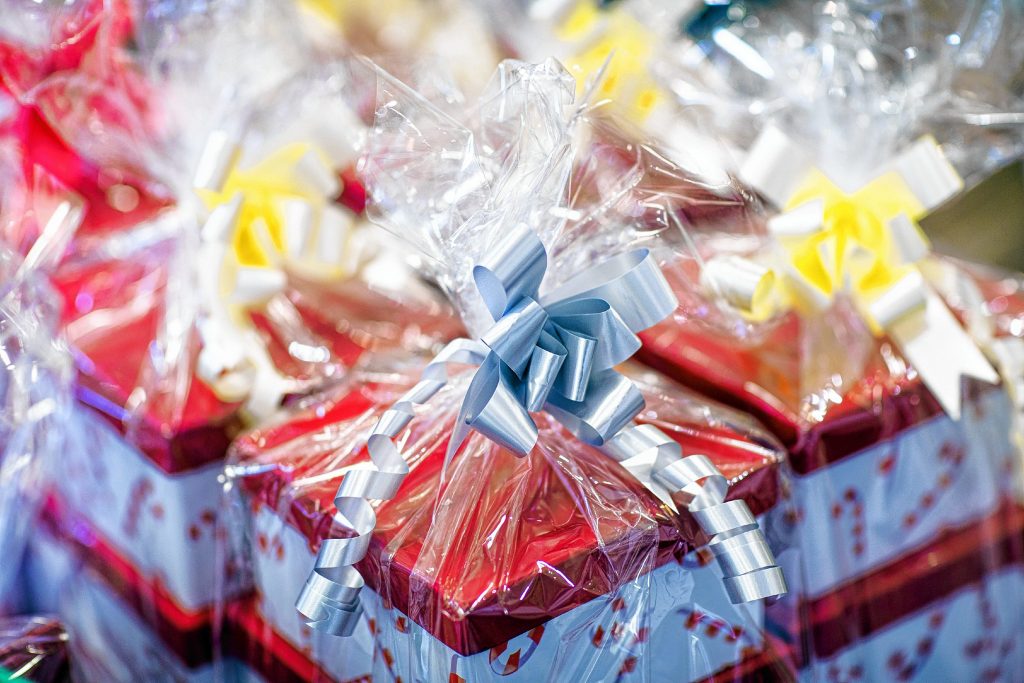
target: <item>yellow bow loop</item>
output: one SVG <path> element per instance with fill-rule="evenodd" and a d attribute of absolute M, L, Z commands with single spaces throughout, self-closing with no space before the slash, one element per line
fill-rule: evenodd
<path fill-rule="evenodd" d="M 272 267 L 288 254 L 288 243 L 285 228 L 284 208 L 289 200 L 297 200 L 307 204 L 315 218 L 319 218 L 340 189 L 339 181 L 330 170 L 326 157 L 309 144 L 297 143 L 281 148 L 250 168 L 233 168 L 220 191 L 200 191 L 202 197 L 210 209 L 230 201 L 237 195 L 241 195 L 241 209 L 232 238 L 233 251 L 240 266 Z"/>
<path fill-rule="evenodd" d="M 790 263 L 789 277 L 800 282 L 791 282 L 787 294 L 791 303 L 804 309 L 816 308 L 819 301 L 830 301 L 839 291 L 846 291 L 856 298 L 870 298 L 873 294 L 892 286 L 907 274 L 909 265 L 892 238 L 890 223 L 902 215 L 912 222 L 913 229 L 919 231 L 914 221 L 924 213 L 924 208 L 897 173 L 885 173 L 852 194 L 845 193 L 818 170 L 813 170 L 787 203 L 786 211 L 791 211 L 810 202 L 819 202 L 822 208 L 820 229 L 811 233 L 782 241 Z M 808 286 L 821 296 L 808 297 Z"/>

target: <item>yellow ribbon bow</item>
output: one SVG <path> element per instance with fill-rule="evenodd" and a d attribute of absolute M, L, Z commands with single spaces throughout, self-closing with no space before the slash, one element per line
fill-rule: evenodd
<path fill-rule="evenodd" d="M 360 261 L 352 236 L 355 216 L 332 202 L 341 190 L 341 180 L 312 144 L 288 144 L 249 168 L 237 165 L 238 147 L 222 134 L 214 134 L 209 141 L 197 182 L 197 192 L 210 211 L 203 228 L 199 259 L 199 285 L 205 300 L 205 313 L 199 325 L 203 344 L 196 373 L 223 401 L 243 401 L 247 413 L 260 420 L 275 411 L 282 397 L 293 389 L 292 383 L 278 372 L 248 313 L 252 307 L 265 304 L 286 287 L 286 270 L 315 278 L 338 278 L 354 273 Z"/>
<path fill-rule="evenodd" d="M 923 138 L 889 162 L 875 178 L 851 194 L 842 191 L 819 170 L 812 167 L 805 152 L 777 129 L 767 128 L 756 141 L 738 175 L 785 209 L 767 222 L 780 247 L 782 261 L 756 261 L 734 256 L 718 256 L 708 262 L 702 275 L 706 286 L 754 321 L 769 318 L 774 304 L 797 309 L 807 315 L 819 314 L 840 292 L 850 296 L 875 336 L 887 335 L 900 349 L 951 416 L 959 417 L 961 405 L 960 378 L 965 375 L 996 383 L 999 376 L 924 277 L 918 265 L 930 251 L 927 239 L 915 221 L 962 189 L 962 182 L 932 138 Z"/>
<path fill-rule="evenodd" d="M 846 291 L 861 303 L 867 303 L 913 273 L 915 261 L 928 252 L 928 242 L 916 221 L 925 214 L 925 209 L 897 172 L 887 172 L 851 194 L 845 193 L 818 170 L 813 170 L 790 199 L 784 211 L 791 212 L 810 205 L 816 213 L 820 210 L 819 229 L 800 236 L 777 234 L 789 260 L 788 296 L 790 302 L 804 310 L 817 310 L 841 291 Z M 878 333 L 876 322 L 869 315 L 869 322 Z"/>

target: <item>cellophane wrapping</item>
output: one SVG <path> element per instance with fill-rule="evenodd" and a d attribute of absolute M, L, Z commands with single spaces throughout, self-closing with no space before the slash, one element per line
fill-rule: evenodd
<path fill-rule="evenodd" d="M 642 137 L 605 124 L 594 111 L 591 132 L 593 157 L 576 167 L 572 208 L 577 211 L 566 230 L 586 235 L 576 253 L 593 254 L 627 244 L 643 244 L 659 250 L 680 303 L 673 318 L 645 333 L 640 359 L 674 377 L 762 418 L 787 445 L 792 506 L 779 513 L 779 529 L 787 529 L 790 546 L 779 554 L 792 593 L 767 609 L 768 628 L 788 642 L 792 671 L 815 681 L 847 676 L 928 680 L 932 677 L 1009 676 L 1021 659 L 1016 606 L 1021 599 L 1020 492 L 1019 430 L 1013 429 L 1020 404 L 1010 360 L 1001 386 L 967 381 L 962 415 L 957 421 L 945 415 L 889 340 L 876 340 L 851 306 L 838 305 L 819 318 L 790 315 L 780 320 L 753 322 L 711 297 L 699 274 L 713 255 L 753 253 L 764 243 L 765 215 L 755 197 L 713 175 L 703 175 Z M 936 288 L 980 345 L 995 356 L 1020 346 L 1018 279 L 937 258 L 928 263 Z M 801 388 L 816 386 L 818 392 L 799 400 Z"/>
<path fill-rule="evenodd" d="M 443 88 L 451 95 L 462 98 L 467 94 L 476 94 L 485 86 L 494 68 L 504 54 L 504 47 L 487 25 L 485 12 L 474 0 L 442 0 L 426 3 L 415 0 L 385 0 L 373 3 L 352 2 L 348 0 L 297 0 L 314 42 L 323 49 L 334 51 L 341 49 L 370 58 L 407 82 L 415 82 L 420 89 L 432 86 Z"/>
<path fill-rule="evenodd" d="M 757 316 L 742 314 L 719 285 L 709 284 L 707 263 L 718 257 L 738 256 L 762 261 L 777 258 L 781 246 L 766 224 L 787 199 L 762 195 L 770 210 L 761 210 L 757 195 L 763 188 L 733 189 L 722 177 L 741 172 L 753 144 L 769 127 L 783 131 L 811 166 L 824 172 L 840 189 L 850 193 L 874 178 L 882 164 L 926 135 L 933 137 L 967 189 L 1021 154 L 1018 124 L 1021 109 L 1018 7 L 980 3 L 903 3 L 881 9 L 856 3 L 745 2 L 711 6 L 685 14 L 675 40 L 661 40 L 655 55 L 645 63 L 675 100 L 675 118 L 689 137 L 667 140 L 645 133 L 653 144 L 632 146 L 623 167 L 647 168 L 632 185 L 612 175 L 599 181 L 647 198 L 668 168 L 719 199 L 701 210 L 662 191 L 659 199 L 647 202 L 643 220 L 605 211 L 607 223 L 637 226 L 633 233 L 643 235 L 644 221 L 679 244 L 680 307 L 674 332 L 664 325 L 652 352 L 686 368 L 687 379 L 757 413 L 788 443 L 797 441 L 801 431 L 822 421 L 845 396 L 869 406 L 872 385 L 901 382 L 916 373 L 886 359 L 893 346 L 881 342 L 847 295 L 836 296 L 828 307 L 809 316 L 784 305 Z M 659 3 L 624 3 L 636 16 L 656 23 L 673 14 Z M 693 335 L 722 341 L 696 353 L 684 352 Z M 673 201 L 680 208 L 649 220 L 652 206 L 670 206 Z M 709 133 L 723 144 L 708 144 L 699 133 Z M 632 239 L 627 228 L 617 239 Z"/>
<path fill-rule="evenodd" d="M 367 611 L 351 637 L 339 638 L 309 630 L 293 603 L 312 566 L 314 550 L 334 532 L 331 498 L 344 474 L 367 459 L 365 436 L 383 412 L 416 382 L 426 359 L 403 354 L 367 356 L 363 371 L 326 394 L 301 401 L 291 416 L 240 438 L 234 445 L 225 488 L 231 507 L 228 568 L 253 576 L 255 596 L 228 602 L 223 614 L 233 640 L 232 656 L 250 662 L 267 678 L 312 678 L 317 680 L 450 678 L 469 681 L 516 675 L 525 680 L 659 680 L 667 676 L 696 681 L 717 673 L 729 680 L 753 669 L 789 676 L 786 655 L 763 627 L 763 604 L 730 605 L 699 529 L 687 513 L 672 513 L 631 475 L 548 416 L 538 413 L 539 445 L 522 459 L 476 434 L 445 468 L 445 450 L 473 372 L 453 368 L 448 385 L 422 407 L 399 439 L 411 472 L 393 500 L 375 503 L 377 523 L 369 553 L 358 566 L 368 585 L 363 601 Z M 594 253 L 575 254 L 571 246 L 585 235 L 566 231 L 578 130 L 585 122 L 587 107 L 574 102 L 575 82 L 556 61 L 532 64 L 504 62 L 476 106 L 461 120 L 385 73 L 380 74 L 377 117 L 361 166 L 374 219 L 424 254 L 423 271 L 449 293 L 469 330 L 481 330 L 485 316 L 472 288 L 471 267 L 506 229 L 525 221 L 549 246 L 551 280 L 562 281 Z M 627 371 L 648 400 L 639 420 L 658 425 L 689 453 L 705 453 L 723 470 L 732 487 L 729 497 L 741 497 L 765 520 L 784 506 L 788 488 L 780 446 L 755 422 L 632 365 Z M 769 529 L 770 542 L 781 549 L 788 541 Z"/>
<path fill-rule="evenodd" d="M 40 500 L 37 492 L 48 468 L 67 445 L 67 427 L 71 410 L 71 369 L 68 351 L 59 332 L 59 314 L 53 291 L 39 273 L 25 267 L 24 261 L 5 247 L 0 254 L 0 268 L 3 284 L 0 288 L 0 345 L 4 358 L 0 380 L 0 394 L 3 398 L 0 413 L 0 550 L 5 558 L 0 573 L 0 614 L 16 613 L 28 607 L 20 577 L 21 563 Z"/>
<path fill-rule="evenodd" d="M 29 608 L 58 612 L 72 634 L 72 647 L 87 680 L 204 679 L 214 675 L 215 537 L 223 458 L 233 436 L 300 396 L 342 380 L 351 365 L 368 349 L 400 347 L 429 349 L 461 328 L 433 290 L 402 274 L 404 254 L 384 242 L 361 239 L 364 192 L 352 170 L 372 107 L 372 89 L 359 86 L 358 61 L 321 54 L 310 45 L 290 3 L 209 2 L 72 5 L 39 16 L 80 31 L 78 11 L 96 12 L 96 42 L 78 38 L 90 50 L 85 59 L 55 62 L 29 87 L 11 95 L 31 123 L 11 131 L 16 180 L 5 188 L 4 224 L 52 278 L 56 294 L 50 298 L 59 331 L 68 338 L 76 376 L 70 426 L 52 432 L 69 438 L 34 490 L 44 509 L 31 537 L 24 592 Z M 304 251 L 286 249 L 276 200 L 307 199 L 336 222 Z M 270 391 L 213 386 L 228 373 L 215 362 L 247 339 L 261 352 Z M 239 152 L 220 188 L 196 187 L 197 170 L 217 134 Z M 232 202 L 236 188 L 245 195 L 240 215 L 230 222 L 220 260 L 203 256 L 207 215 Z M 241 260 L 284 284 L 237 306 L 229 283 Z M 55 205 L 80 208 L 81 221 L 54 222 L 52 231 L 78 226 L 78 238 L 40 243 Z M 63 163 L 40 160 L 41 138 L 21 136 L 40 127 L 85 174 L 68 178 Z M 285 173 L 307 154 L 322 193 L 308 192 Z M 65 33 L 55 30 L 53 41 L 20 48 L 49 55 L 66 47 Z M 218 306 L 231 307 L 230 325 L 212 332 L 207 323 Z M 259 243 L 246 229 L 257 217 L 269 222 L 270 242 Z M 243 387 L 252 367 L 241 364 Z M 119 211 L 126 196 L 134 210 Z M 111 105 L 92 107 L 91 96 Z"/>
<path fill-rule="evenodd" d="M 990 379 L 963 381 L 961 413 L 950 415 L 891 336 L 872 330 L 850 292 L 812 314 L 784 307 L 762 317 L 741 312 L 707 278 L 708 264 L 721 255 L 773 259 L 781 245 L 767 225 L 787 201 L 757 196 L 714 180 L 723 172 L 740 172 L 756 140 L 770 126 L 780 129 L 843 190 L 851 192 L 872 179 L 879 165 L 930 133 L 967 188 L 1019 155 L 1018 7 L 986 4 L 903 4 L 878 8 L 858 3 L 745 3 L 710 9 L 703 23 L 689 24 L 656 72 L 679 99 L 690 136 L 700 129 L 715 131 L 726 143 L 725 150 L 694 165 L 692 151 L 710 148 L 697 140 L 688 155 L 675 139 L 670 152 L 659 152 L 659 143 L 616 145 L 633 179 L 622 171 L 598 179 L 620 199 L 590 213 L 590 232 L 606 241 L 652 240 L 673 244 L 667 268 L 681 302 L 674 319 L 645 333 L 641 359 L 674 377 L 760 417 L 787 444 L 793 476 L 790 549 L 780 555 L 792 593 L 767 611 L 768 624 L 787 632 L 797 670 L 811 680 L 973 678 L 1012 678 L 1021 658 L 1018 616 L 1021 593 L 1019 410 L 1020 339 L 1018 279 L 930 254 L 919 263 L 925 278 L 996 372 Z M 712 211 L 691 207 L 693 185 L 719 199 Z"/>
<path fill-rule="evenodd" d="M 50 617 L 13 617 L 0 619 L 0 674 L 5 675 L 5 680 L 32 681 L 39 683 L 60 683 L 69 680 L 70 671 L 67 650 L 67 634 L 59 622 Z"/>
<path fill-rule="evenodd" d="M 227 603 L 224 618 L 232 637 L 226 653 L 261 673 L 266 680 L 342 680 L 457 676 L 466 681 L 517 675 L 524 680 L 615 680 L 701 679 L 717 672 L 730 679 L 746 668 L 763 666 L 785 678 L 784 653 L 764 631 L 762 605 L 730 606 L 692 518 L 670 514 L 637 481 L 604 456 L 577 441 L 552 420 L 541 420 L 540 446 L 523 460 L 476 438 L 445 472 L 444 453 L 469 377 L 461 375 L 419 412 L 403 442 L 412 472 L 396 498 L 377 507 L 378 524 L 368 557 L 358 566 L 369 584 L 363 595 L 367 615 L 350 638 L 338 638 L 311 631 L 294 610 L 294 599 L 310 568 L 317 545 L 332 532 L 332 498 L 344 473 L 366 460 L 365 435 L 379 416 L 415 382 L 422 358 L 380 358 L 345 384 L 300 406 L 288 420 L 247 435 L 236 442 L 227 471 L 231 534 L 230 570 L 252 575 L 256 595 Z M 648 400 L 642 420 L 657 425 L 691 452 L 707 453 L 732 482 L 732 496 L 743 497 L 759 516 L 785 506 L 781 447 L 755 422 L 634 367 L 630 372 Z"/>
<path fill-rule="evenodd" d="M 651 62 L 651 69 L 682 106 L 743 153 L 763 127 L 776 122 L 805 141 L 817 164 L 840 184 L 857 184 L 901 148 L 921 134 L 933 135 L 969 187 L 1020 156 L 1021 67 L 1021 7 L 1010 3 L 914 1 L 876 7 L 868 3 L 736 2 L 691 14 L 674 41 L 665 43 Z"/>

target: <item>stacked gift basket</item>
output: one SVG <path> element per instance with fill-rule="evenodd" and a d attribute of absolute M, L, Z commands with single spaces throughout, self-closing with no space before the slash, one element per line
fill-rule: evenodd
<path fill-rule="evenodd" d="M 0 680 L 261 682 L 690 681 L 1024 681 L 1024 277 L 932 247 L 929 223 L 1024 157 L 1024 8 L 1010 1 L 680 0 L 0 0 Z"/>

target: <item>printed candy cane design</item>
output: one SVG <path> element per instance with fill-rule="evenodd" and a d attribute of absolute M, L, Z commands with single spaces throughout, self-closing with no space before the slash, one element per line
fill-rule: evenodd
<path fill-rule="evenodd" d="M 909 681 L 921 671 L 928 662 L 934 651 L 936 641 L 945 619 L 943 611 L 937 611 L 929 617 L 926 633 L 916 643 L 910 652 L 900 649 L 893 651 L 886 660 L 886 668 L 890 681 Z M 827 680 L 831 683 L 855 683 L 866 679 L 865 672 L 866 668 L 863 662 L 857 662 L 845 667 L 833 662 L 826 671 Z"/>
<path fill-rule="evenodd" d="M 391 680 L 395 683 L 402 683 L 403 679 L 395 668 L 395 657 L 392 651 L 381 643 L 379 636 L 382 632 L 380 626 L 374 618 L 368 618 L 368 624 L 374 641 L 374 658 L 379 657 L 384 664 Z M 409 634 L 409 626 L 407 618 L 400 614 L 395 617 L 394 632 L 401 634 Z M 453 676 L 455 663 L 453 658 L 452 668 Z"/>
<path fill-rule="evenodd" d="M 714 639 L 720 639 L 727 643 L 738 645 L 743 658 L 761 649 L 758 642 L 750 635 L 742 625 L 735 625 L 718 615 L 688 606 L 677 609 L 676 613 L 685 616 L 684 627 L 688 632 L 695 632 L 703 626 L 703 637 Z"/>
<path fill-rule="evenodd" d="M 929 512 L 951 487 L 963 465 L 965 458 L 965 450 L 962 444 L 946 441 L 941 447 L 939 454 L 940 467 L 936 469 L 936 478 L 934 484 L 918 498 L 916 506 L 904 514 L 901 521 L 903 528 L 909 530 L 916 526 Z"/>
<path fill-rule="evenodd" d="M 832 505 L 831 512 L 832 519 L 838 521 L 846 514 L 850 514 L 851 520 L 850 532 L 852 536 L 851 548 L 853 555 L 859 557 L 864 554 L 866 547 L 864 516 L 864 506 L 862 496 L 856 488 L 851 486 L 845 489 L 840 499 Z"/>
<path fill-rule="evenodd" d="M 907 652 L 901 649 L 893 652 L 887 660 L 887 668 L 895 680 L 902 681 L 911 680 L 927 663 L 934 651 L 935 643 L 946 617 L 942 611 L 937 611 L 928 619 L 928 628 L 925 635 L 920 638 L 915 645 L 912 652 Z"/>
<path fill-rule="evenodd" d="M 844 669 L 836 664 L 831 665 L 827 671 L 827 678 L 830 683 L 855 683 L 864 679 L 864 669 L 862 664 L 858 663 Z"/>
<path fill-rule="evenodd" d="M 216 528 L 216 513 L 211 509 L 203 509 L 200 513 L 197 519 L 188 525 L 188 533 L 190 541 L 194 542 L 198 542 L 208 533 L 213 535 Z"/>
<path fill-rule="evenodd" d="M 979 613 L 981 614 L 984 636 L 966 643 L 963 648 L 964 654 L 968 659 L 979 660 L 979 666 L 983 667 L 980 671 L 978 681 L 982 683 L 993 683 L 1011 678 L 1007 660 L 1016 648 L 1014 634 L 1002 634 L 1010 637 L 998 637 L 1000 623 L 986 591 L 982 591 L 979 597 Z"/>
<path fill-rule="evenodd" d="M 138 534 L 139 526 L 146 504 L 154 492 L 154 484 L 146 477 L 141 477 L 131 487 L 122 527 L 127 536 L 134 537 Z M 161 519 L 163 515 L 163 508 L 159 507 L 159 514 L 156 519 Z"/>
<path fill-rule="evenodd" d="M 272 556 L 279 562 L 284 560 L 285 552 L 280 535 L 275 535 L 271 538 L 265 532 L 261 531 L 257 534 L 257 551 L 266 556 Z"/>
<path fill-rule="evenodd" d="M 628 653 L 619 668 L 615 681 L 619 683 L 636 670 L 642 650 L 643 644 L 647 642 L 650 634 L 649 626 L 635 629 L 630 625 L 630 617 L 634 612 L 628 609 L 628 605 L 624 597 L 618 596 L 611 601 L 611 609 L 614 615 L 625 613 L 625 622 L 618 619 L 614 620 L 609 630 L 605 631 L 604 627 L 598 624 L 592 633 L 591 643 L 597 650 L 614 646 Z M 708 551 L 710 557 L 705 560 L 696 559 L 689 561 L 709 563 L 714 556 Z"/>
<path fill-rule="evenodd" d="M 491 649 L 488 654 L 488 660 L 491 670 L 500 676 L 506 676 L 516 673 L 533 655 L 540 643 L 544 632 L 544 626 L 538 626 L 525 634 Z M 525 646 L 512 649 L 510 645 L 523 638 L 528 641 Z"/>
<path fill-rule="evenodd" d="M 705 567 L 713 562 L 714 558 L 713 552 L 705 546 L 700 548 L 693 552 L 683 557 L 679 562 L 680 567 L 684 569 L 697 569 Z"/>

